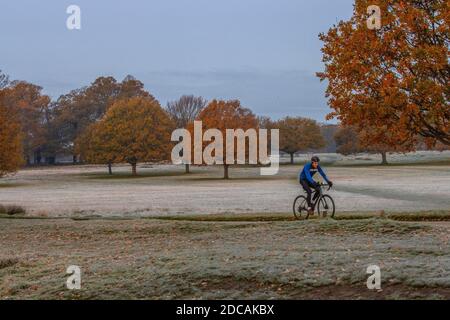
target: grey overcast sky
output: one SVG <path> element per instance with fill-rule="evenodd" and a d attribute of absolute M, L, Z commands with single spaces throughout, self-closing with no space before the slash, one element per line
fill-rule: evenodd
<path fill-rule="evenodd" d="M 329 111 L 324 95 L 325 87 L 315 76 L 315 72 L 322 70 L 319 33 L 326 31 L 339 20 L 350 18 L 353 8 L 353 0 L 136 0 L 122 1 L 100 0 L 0 0 L 0 69 L 14 79 L 26 80 L 41 85 L 46 93 L 54 98 L 73 89 L 87 85 L 100 75 L 111 75 L 120 81 L 129 73 L 144 82 L 146 88 L 163 104 L 184 94 L 202 95 L 207 98 L 238 99 L 257 114 L 277 118 L 288 115 L 311 117 L 322 122 Z M 67 7 L 73 3 L 81 8 L 81 30 L 66 29 Z"/>

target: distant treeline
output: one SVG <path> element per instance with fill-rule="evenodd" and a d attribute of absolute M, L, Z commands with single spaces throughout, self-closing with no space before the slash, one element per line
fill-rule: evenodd
<path fill-rule="evenodd" d="M 0 129 L 0 174 L 14 171 L 22 165 L 56 164 L 59 156 L 73 163 L 99 163 L 108 165 L 110 172 L 113 163 L 129 163 L 136 175 L 136 163 L 142 162 L 170 160 L 171 140 L 171 132 L 177 128 L 188 128 L 194 120 L 201 120 L 206 128 L 231 129 L 263 128 L 280 130 L 280 150 L 290 155 L 292 164 L 296 153 L 311 153 L 316 152 L 349 154 L 363 152 L 373 152 L 382 154 L 383 162 L 386 162 L 386 153 L 390 151 L 410 151 L 412 147 L 404 148 L 400 145 L 385 144 L 382 140 L 369 146 L 366 142 L 367 130 L 358 131 L 355 127 L 319 123 L 313 119 L 289 116 L 279 120 L 274 120 L 264 116 L 257 116 L 248 108 L 243 107 L 238 100 L 224 101 L 216 100 L 208 101 L 201 97 L 186 95 L 175 101 L 171 101 L 164 107 L 145 89 L 143 83 L 130 75 L 120 82 L 112 77 L 99 77 L 87 87 L 73 90 L 53 101 L 48 96 L 43 94 L 40 86 L 23 81 L 10 81 L 7 75 L 0 72 L 0 118 L 2 125 Z M 432 147 L 439 150 L 447 149 L 445 145 L 436 142 Z M 421 149 L 428 145 L 420 139 L 414 146 Z M 185 170 L 189 172 L 189 164 Z"/>
<path fill-rule="evenodd" d="M 201 120 L 206 129 L 211 128 L 225 129 L 272 128 L 280 129 L 280 149 L 293 157 L 296 152 L 324 151 L 331 152 L 335 151 L 334 133 L 338 126 L 320 124 L 312 119 L 301 117 L 288 117 L 275 121 L 267 117 L 258 117 L 248 108 L 243 107 L 238 100 L 224 101 L 216 100 L 208 101 L 201 97 L 186 95 L 175 101 L 171 101 L 164 107 L 145 89 L 143 83 L 130 75 L 120 82 L 112 77 L 99 77 L 87 87 L 73 90 L 53 101 L 48 96 L 43 94 L 40 86 L 23 81 L 10 81 L 5 74 L 1 74 L 0 103 L 2 122 L 10 124 L 2 128 L 2 162 L 7 164 L 3 172 L 13 171 L 23 164 L 28 165 L 53 164 L 61 157 L 74 163 L 107 163 L 111 171 L 112 163 L 127 162 L 132 165 L 135 174 L 137 162 L 170 160 L 171 132 L 177 128 L 188 128 L 194 120 Z"/>

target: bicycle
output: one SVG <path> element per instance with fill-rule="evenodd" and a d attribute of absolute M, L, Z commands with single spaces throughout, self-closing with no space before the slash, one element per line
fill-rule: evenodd
<path fill-rule="evenodd" d="M 320 184 L 319 191 L 313 191 L 312 198 L 317 197 L 313 204 L 312 212 L 313 215 L 316 207 L 319 218 L 322 217 L 324 218 L 329 217 L 334 218 L 335 212 L 335 204 L 333 198 L 327 194 L 323 193 L 322 187 L 329 186 L 328 191 L 332 188 L 327 184 Z M 305 219 L 305 220 L 309 218 L 310 214 L 308 210 L 307 200 L 304 195 L 299 195 L 295 200 L 293 205 L 293 209 L 294 215 L 297 220 Z M 316 197 L 316 192 L 320 194 Z"/>

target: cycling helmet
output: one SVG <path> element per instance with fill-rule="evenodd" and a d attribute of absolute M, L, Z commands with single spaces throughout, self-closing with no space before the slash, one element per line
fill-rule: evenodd
<path fill-rule="evenodd" d="M 311 158 L 311 162 L 320 162 L 320 158 L 316 156 L 314 156 Z"/>

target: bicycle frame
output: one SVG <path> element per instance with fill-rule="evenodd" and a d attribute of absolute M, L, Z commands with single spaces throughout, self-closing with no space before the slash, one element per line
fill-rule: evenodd
<path fill-rule="evenodd" d="M 313 204 L 313 209 L 314 211 L 318 203 L 323 196 L 324 195 L 322 187 L 327 186 L 329 186 L 328 190 L 332 189 L 331 188 L 328 184 L 321 184 L 319 187 L 319 191 L 314 190 L 314 191 L 311 196 L 313 200 L 317 193 L 319 193 L 316 199 Z"/>
<path fill-rule="evenodd" d="M 314 191 L 311 196 L 313 200 L 314 198 L 315 196 L 316 200 L 314 201 L 312 209 L 315 210 L 316 207 L 318 203 L 323 195 L 323 192 L 322 187 L 319 187 L 319 191 Z M 318 196 L 317 194 L 318 193 L 319 193 Z M 317 196 L 317 197 L 316 196 L 317 195 Z"/>

